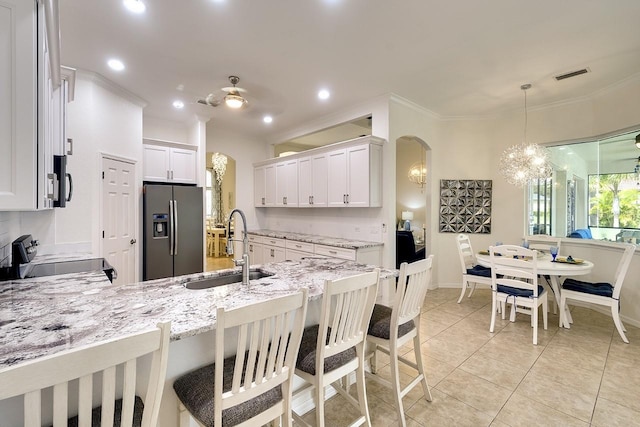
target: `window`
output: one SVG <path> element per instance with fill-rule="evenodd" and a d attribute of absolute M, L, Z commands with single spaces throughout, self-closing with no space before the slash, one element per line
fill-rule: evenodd
<path fill-rule="evenodd" d="M 635 130 L 617 135 L 579 143 L 561 144 L 547 147 L 553 167 L 553 178 L 530 183 L 528 190 L 528 214 L 527 227 L 529 234 L 546 234 L 563 238 L 578 229 L 590 229 L 594 239 L 640 243 L 640 151 L 635 145 L 635 139 L 640 130 Z"/>
<path fill-rule="evenodd" d="M 597 174 L 589 175 L 589 227 L 598 229 L 606 240 L 626 241 L 636 236 L 640 237 L 640 193 L 638 189 L 638 173 L 612 173 L 610 174 Z"/>
<path fill-rule="evenodd" d="M 538 180 L 530 185 L 529 198 L 530 214 L 529 229 L 529 234 L 533 235 L 542 234 L 551 234 L 552 226 L 552 215 L 553 197 L 552 186 L 553 180 L 551 178 Z"/>

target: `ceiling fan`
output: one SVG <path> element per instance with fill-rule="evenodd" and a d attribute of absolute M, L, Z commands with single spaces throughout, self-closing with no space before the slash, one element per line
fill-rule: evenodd
<path fill-rule="evenodd" d="M 246 105 L 248 102 L 242 94 L 248 92 L 244 89 L 236 86 L 239 82 L 239 77 L 235 76 L 229 76 L 229 80 L 233 87 L 224 87 L 220 89 L 226 94 L 223 96 L 218 96 L 213 93 L 208 94 L 205 98 L 201 98 L 197 100 L 197 103 L 214 107 L 218 106 L 224 102 L 229 108 L 238 109 Z"/>

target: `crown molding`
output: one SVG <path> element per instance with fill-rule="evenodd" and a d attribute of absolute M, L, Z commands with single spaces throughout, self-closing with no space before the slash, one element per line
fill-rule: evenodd
<path fill-rule="evenodd" d="M 125 99 L 142 108 L 146 107 L 149 103 L 146 100 L 114 83 L 100 74 L 91 71 L 83 70 L 76 70 L 79 76 Z"/>

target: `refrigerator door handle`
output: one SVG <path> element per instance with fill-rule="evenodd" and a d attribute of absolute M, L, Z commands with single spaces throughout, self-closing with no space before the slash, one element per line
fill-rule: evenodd
<path fill-rule="evenodd" d="M 170 231 L 169 229 L 170 237 L 170 255 L 172 256 L 174 255 L 175 239 L 175 234 L 174 213 L 174 204 L 173 206 L 174 201 L 173 200 L 169 200 L 170 216 L 169 225 L 170 223 Z"/>
<path fill-rule="evenodd" d="M 174 206 L 174 251 L 174 255 L 178 255 L 178 207 L 177 200 L 173 200 Z"/>

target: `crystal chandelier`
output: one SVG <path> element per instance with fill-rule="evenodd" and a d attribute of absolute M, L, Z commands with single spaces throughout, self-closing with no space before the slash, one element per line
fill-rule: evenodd
<path fill-rule="evenodd" d="M 221 185 L 226 169 L 227 161 L 228 161 L 227 157 L 223 154 L 217 152 L 212 155 L 212 159 L 213 169 L 216 174 L 216 180 L 218 181 L 218 185 Z"/>
<path fill-rule="evenodd" d="M 526 137 L 527 127 L 527 102 L 526 91 L 531 87 L 530 83 L 520 86 L 524 93 L 525 122 L 524 131 L 524 138 L 522 143 L 510 147 L 504 151 L 500 159 L 500 172 L 504 177 L 508 183 L 521 187 L 527 185 L 531 180 L 540 179 L 545 179 L 551 176 L 552 169 L 548 157 L 548 152 L 544 147 L 531 143 L 527 143 Z"/>
<path fill-rule="evenodd" d="M 408 173 L 408 180 L 418 185 L 423 189 L 426 182 L 426 178 L 427 170 L 426 166 L 424 162 L 424 154 L 421 148 L 421 154 L 420 161 L 415 163 L 410 166 Z"/>

